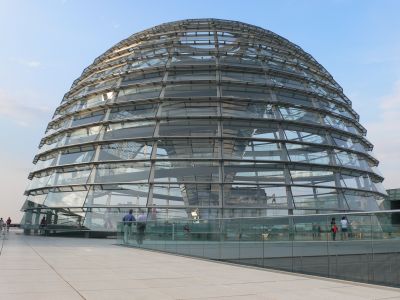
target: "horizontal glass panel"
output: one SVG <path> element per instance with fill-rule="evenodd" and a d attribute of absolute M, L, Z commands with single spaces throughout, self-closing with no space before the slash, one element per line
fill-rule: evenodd
<path fill-rule="evenodd" d="M 54 153 L 51 153 L 53 154 L 44 157 L 40 157 L 39 159 L 34 166 L 33 171 L 38 171 L 36 170 L 44 169 L 50 167 L 55 166 L 57 161 L 58 156 L 58 152 Z"/>
<path fill-rule="evenodd" d="M 215 182 L 219 180 L 219 166 L 218 162 L 190 161 L 159 161 L 155 162 L 154 181 L 157 182 Z"/>
<path fill-rule="evenodd" d="M 224 101 L 222 104 L 222 115 L 226 117 L 250 118 L 257 118 L 274 119 L 276 118 L 274 112 L 274 106 L 270 104 L 264 103 L 257 103 L 242 101 Z"/>
<path fill-rule="evenodd" d="M 60 121 L 52 124 L 48 126 L 47 130 L 46 131 L 46 136 L 47 136 L 54 133 L 59 130 L 64 129 L 66 129 L 70 123 L 71 118 L 68 117 L 68 118 L 63 119 Z"/>
<path fill-rule="evenodd" d="M 257 163 L 235 162 L 225 162 L 224 169 L 224 182 L 226 183 L 230 182 L 235 183 L 243 182 L 250 183 L 278 183 L 285 184 L 285 177 L 283 168 L 283 164 L 267 164 Z"/>
<path fill-rule="evenodd" d="M 155 58 L 145 59 L 141 58 L 131 64 L 130 69 L 135 69 L 135 70 L 147 68 L 156 67 L 164 67 L 168 59 L 167 57 L 153 57 Z"/>
<path fill-rule="evenodd" d="M 163 78 L 164 74 L 164 71 L 155 71 L 157 72 L 148 73 L 134 72 L 129 74 L 124 77 L 122 81 L 121 86 L 124 86 L 132 84 L 143 84 L 153 82 L 161 82 Z"/>
<path fill-rule="evenodd" d="M 215 56 L 208 55 L 205 53 L 204 55 L 200 55 L 200 52 L 199 55 L 180 55 L 172 57 L 171 62 L 171 66 L 188 65 L 192 66 L 193 65 L 214 65 L 216 64 L 215 60 Z M 208 49 L 209 47 L 214 48 L 214 45 L 202 44 L 204 45 L 196 45 L 192 44 L 192 45 L 185 47 L 183 51 L 187 51 L 187 53 L 193 53 L 194 51 L 198 52 L 196 48 L 200 48 Z"/>
<path fill-rule="evenodd" d="M 313 103 L 311 98 L 308 96 L 302 94 L 290 92 L 282 91 L 277 92 L 276 91 L 275 94 L 278 101 L 279 102 L 285 103 L 289 103 L 297 106 L 298 105 L 309 107 L 313 107 Z"/>
<path fill-rule="evenodd" d="M 199 70 L 195 69 L 197 70 L 169 70 L 168 72 L 168 76 L 167 81 L 181 81 L 200 80 L 209 80 L 213 81 L 216 80 L 216 72 L 213 70 Z"/>
<path fill-rule="evenodd" d="M 291 189 L 294 201 L 295 207 L 298 208 L 324 209 L 344 209 L 340 204 L 338 194 L 336 189 L 326 189 L 318 187 L 300 187 L 292 186 Z"/>
<path fill-rule="evenodd" d="M 74 167 L 70 168 L 70 167 L 64 170 L 57 170 L 55 174 L 53 174 L 54 176 L 54 180 L 52 180 L 51 184 L 54 185 L 62 185 L 79 184 L 83 184 L 87 183 L 87 182 L 92 170 L 92 166 L 85 166 L 81 167 Z"/>
<path fill-rule="evenodd" d="M 253 160 L 278 160 L 276 161 L 286 160 L 286 153 L 283 153 L 284 149 L 281 148 L 280 144 L 260 141 L 236 140 L 224 140 L 223 155 L 224 159 L 230 159 Z"/>
<path fill-rule="evenodd" d="M 71 127 L 73 127 L 87 124 L 99 122 L 103 120 L 105 112 L 102 109 L 101 111 L 91 112 L 84 114 L 75 116 L 72 122 Z"/>
<path fill-rule="evenodd" d="M 335 176 L 334 172 L 330 171 L 316 170 L 290 170 L 291 176 L 294 184 L 298 184 L 322 186 L 335 186 Z"/>
<path fill-rule="evenodd" d="M 95 141 L 97 138 L 102 126 L 93 126 L 91 127 L 83 128 L 72 131 L 68 137 L 65 143 L 65 145 L 73 144 L 82 143 L 93 141 Z"/>
<path fill-rule="evenodd" d="M 198 136 L 213 137 L 217 135 L 218 129 L 217 125 L 217 121 L 213 120 L 197 120 L 191 119 L 193 120 L 173 120 L 169 121 L 167 120 L 163 120 L 160 122 L 159 135 L 162 136 Z"/>
<path fill-rule="evenodd" d="M 51 185 L 53 180 L 54 180 L 53 172 L 45 174 L 35 174 L 35 175 L 31 180 L 29 183 L 27 188 L 25 189 L 28 190 L 35 189 L 44 187 L 49 186 Z"/>
<path fill-rule="evenodd" d="M 287 140 L 295 141 L 312 143 L 321 144 L 329 144 L 326 139 L 326 135 L 322 134 L 318 134 L 310 132 L 303 131 L 297 130 L 285 130 L 285 133 Z"/>
<path fill-rule="evenodd" d="M 158 107 L 158 103 L 148 103 L 146 104 L 137 104 L 126 106 L 119 106 L 112 109 L 111 110 L 109 118 L 110 120 L 114 120 L 133 119 L 155 117 Z"/>
<path fill-rule="evenodd" d="M 216 102 L 208 102 L 198 101 L 194 102 L 186 101 L 164 101 L 161 105 L 161 117 L 172 117 L 179 116 L 177 117 L 194 116 L 217 116 L 219 104 Z"/>
<path fill-rule="evenodd" d="M 134 163 L 124 163 L 102 164 L 97 166 L 97 170 L 95 178 L 95 183 L 114 183 L 122 182 L 120 183 L 131 182 L 147 182 L 149 177 L 150 169 L 150 162 L 136 162 Z"/>
<path fill-rule="evenodd" d="M 81 207 L 83 204 L 85 200 L 86 196 L 88 192 L 86 191 L 75 191 L 73 192 L 49 192 L 44 204 L 45 205 L 49 207 Z"/>
<path fill-rule="evenodd" d="M 161 86 L 156 86 L 152 85 L 154 86 L 147 86 L 133 87 L 125 89 L 121 89 L 118 94 L 117 101 L 118 102 L 124 102 L 133 101 L 137 100 L 144 99 L 158 98 L 160 94 L 161 88 Z"/>
<path fill-rule="evenodd" d="M 162 206 L 193 206 L 197 207 L 208 206 L 219 206 L 219 185 L 215 184 L 155 184 L 153 188 L 153 205 Z"/>
<path fill-rule="evenodd" d="M 224 201 L 224 205 L 230 207 L 247 207 L 256 206 L 276 208 L 284 208 L 288 207 L 287 201 L 286 190 L 285 186 L 273 186 L 255 185 L 251 185 L 225 184 L 223 189 Z"/>
<path fill-rule="evenodd" d="M 300 162 L 314 163 L 319 164 L 330 164 L 330 160 L 328 150 L 323 148 L 307 145 L 286 143 L 286 147 L 289 157 L 291 161 Z"/>
<path fill-rule="evenodd" d="M 372 170 L 369 164 L 361 156 L 354 153 L 344 151 L 336 150 L 335 149 L 335 154 L 340 165 L 349 167 L 358 168 L 369 171 L 373 171 Z"/>
<path fill-rule="evenodd" d="M 95 84 L 91 85 L 90 84 L 87 88 L 87 92 L 98 92 L 102 90 L 114 88 L 119 80 L 120 79 L 110 79 L 112 80 L 105 81 L 101 81 Z M 88 105 L 91 106 L 90 101 Z M 93 105 L 98 105 L 98 103 L 97 103 Z"/>
<path fill-rule="evenodd" d="M 336 135 L 332 135 L 333 140 L 336 145 L 340 147 L 349 149 L 366 153 L 367 151 L 363 145 L 360 142 L 349 137 L 342 136 Z"/>
<path fill-rule="evenodd" d="M 221 71 L 221 80 L 235 81 L 242 82 L 248 82 L 261 84 L 265 84 L 266 82 L 266 77 L 264 73 L 246 73 L 242 72 L 226 71 Z"/>
<path fill-rule="evenodd" d="M 39 195 L 29 195 L 27 198 L 25 203 L 28 203 L 30 201 L 34 203 L 41 204 L 43 204 L 47 196 L 47 194 L 41 194 Z M 24 205 L 25 207 L 25 204 Z"/>
<path fill-rule="evenodd" d="M 104 104 L 108 101 L 112 99 L 114 95 L 114 92 L 106 92 L 108 93 L 97 94 L 90 96 L 83 100 L 82 101 L 80 106 L 80 110 L 97 106 Z"/>
<path fill-rule="evenodd" d="M 174 97 L 182 97 L 186 98 L 195 97 L 212 97 L 217 96 L 217 88 L 215 84 L 182 84 L 178 85 L 167 85 L 164 96 L 165 98 Z"/>
<path fill-rule="evenodd" d="M 266 122 L 254 122 L 235 120 L 236 121 L 230 120 L 225 120 L 223 123 L 223 135 L 230 137 L 247 137 L 260 138 L 279 139 L 279 132 L 277 124 L 269 124 Z"/>
<path fill-rule="evenodd" d="M 80 148 L 71 148 L 64 151 L 63 152 L 60 157 L 59 164 L 60 165 L 73 164 L 82 163 L 86 163 L 91 161 L 93 157 L 95 151 L 94 146 L 90 146 L 82 149 Z"/>
<path fill-rule="evenodd" d="M 258 87 L 243 85 L 244 86 L 222 84 L 224 85 L 221 85 L 222 96 L 225 97 L 236 97 L 244 99 L 267 100 L 271 99 L 271 94 L 269 89 Z"/>
<path fill-rule="evenodd" d="M 319 115 L 316 113 L 308 111 L 303 109 L 291 107 L 280 107 L 279 110 L 281 114 L 283 119 L 288 120 L 300 122 L 319 124 L 321 124 L 321 120 Z"/>
<path fill-rule="evenodd" d="M 139 122 L 133 122 L 115 123 L 109 124 L 109 125 L 104 135 L 104 140 L 121 139 L 125 138 L 148 137 L 152 137 L 154 133 L 155 121 L 141 121 Z"/>
<path fill-rule="evenodd" d="M 94 186 L 94 189 L 90 191 L 84 206 L 86 207 L 103 205 L 110 206 L 146 206 L 149 188 L 149 186 L 145 184 L 138 184 L 134 185 L 130 184 L 117 184 L 113 185 L 108 185 Z"/>
<path fill-rule="evenodd" d="M 176 140 L 161 140 L 157 142 L 157 151 L 156 155 L 157 159 L 166 159 L 170 158 L 174 159 L 185 158 L 220 158 L 220 142 L 215 139 L 178 139 L 180 140 L 174 139 Z"/>
<path fill-rule="evenodd" d="M 228 56 L 221 56 L 219 61 L 221 65 L 238 66 L 248 65 L 250 66 L 262 68 L 261 60 L 252 58 L 237 56 L 230 55 Z M 238 50 L 234 49 L 239 47 L 234 46 L 236 47 L 230 47 L 229 53 L 234 53 Z M 228 49 L 223 48 L 219 50 L 222 51 L 227 51 Z"/>
<path fill-rule="evenodd" d="M 345 191 L 344 194 L 345 200 L 346 198 L 347 203 L 351 210 L 371 211 L 375 211 L 380 209 L 377 203 L 378 198 L 376 195 L 369 193 L 365 192 L 349 191 Z M 359 225 L 357 224 L 353 221 L 351 225 L 353 229 Z"/>
<path fill-rule="evenodd" d="M 146 159 L 150 159 L 152 148 L 152 143 L 144 142 L 139 142 L 127 141 L 125 142 L 109 144 L 105 144 L 101 145 L 100 153 L 98 159 L 99 161 L 118 160 L 123 160 Z"/>
<path fill-rule="evenodd" d="M 372 182 L 370 178 L 367 174 L 359 175 L 353 174 L 355 175 L 340 174 L 342 187 L 344 187 L 356 189 L 362 189 L 370 191 L 374 191 L 375 189 L 374 183 Z"/>

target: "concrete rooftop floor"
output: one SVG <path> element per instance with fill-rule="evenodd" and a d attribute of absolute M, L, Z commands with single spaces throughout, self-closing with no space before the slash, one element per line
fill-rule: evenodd
<path fill-rule="evenodd" d="M 113 240 L 24 236 L 17 230 L 11 230 L 9 236 L 0 236 L 0 299 L 58 299 L 202 299 L 341 299 L 400 299 L 400 289 L 328 279 L 233 265 L 125 247 L 115 246 Z"/>

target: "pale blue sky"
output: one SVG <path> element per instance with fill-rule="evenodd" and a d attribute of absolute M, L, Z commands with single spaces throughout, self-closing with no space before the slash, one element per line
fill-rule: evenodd
<path fill-rule="evenodd" d="M 0 216 L 20 218 L 18 211 L 24 200 L 23 192 L 27 182 L 27 176 L 40 139 L 53 112 L 72 83 L 94 59 L 116 43 L 134 33 L 161 23 L 180 19 L 208 17 L 237 20 L 266 28 L 296 43 L 321 63 L 343 88 L 368 131 L 367 137 L 375 144 L 375 154 L 381 162 L 380 168 L 386 179 L 383 184 L 388 188 L 400 187 L 400 181 L 397 174 L 400 169 L 400 125 L 400 19 L 398 15 L 400 8 L 400 1 L 337 0 L 237 1 L 232 0 L 226 1 L 97 1 L 61 0 L 36 1 L 0 0 L 0 119 L 1 159 L 0 187 L 3 192 L 0 201 Z"/>

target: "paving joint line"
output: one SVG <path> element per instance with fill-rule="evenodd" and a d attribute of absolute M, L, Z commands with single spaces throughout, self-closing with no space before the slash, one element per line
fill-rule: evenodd
<path fill-rule="evenodd" d="M 86 300 L 86 298 L 71 284 L 65 279 L 63 277 L 47 260 L 43 257 L 26 241 L 24 241 L 43 261 L 59 276 L 59 277 L 75 291 L 81 298 Z"/>

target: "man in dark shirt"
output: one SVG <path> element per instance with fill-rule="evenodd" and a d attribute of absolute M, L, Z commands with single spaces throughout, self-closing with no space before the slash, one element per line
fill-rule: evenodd
<path fill-rule="evenodd" d="M 128 243 L 128 240 L 130 237 L 132 229 L 132 223 L 136 221 L 134 216 L 133 215 L 133 211 L 134 210 L 130 209 L 128 214 L 126 214 L 123 218 L 124 233 L 124 237 L 123 239 L 125 244 Z"/>

